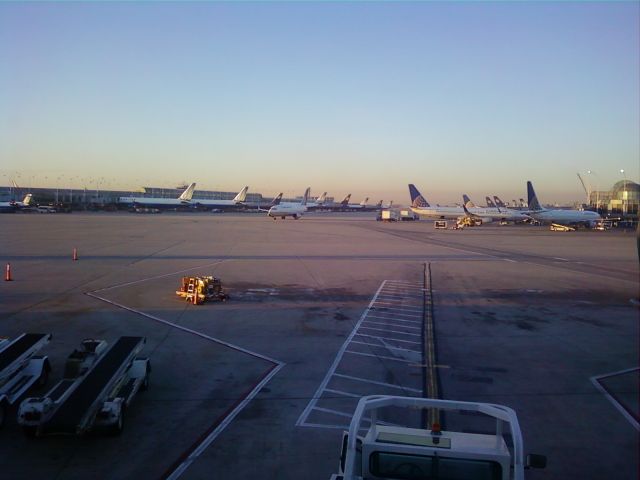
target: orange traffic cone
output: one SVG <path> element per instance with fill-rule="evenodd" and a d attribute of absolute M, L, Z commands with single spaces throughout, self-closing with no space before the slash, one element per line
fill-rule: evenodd
<path fill-rule="evenodd" d="M 72 259 L 75 261 L 79 260 L 78 259 L 77 248 L 74 248 L 73 251 Z"/>
<path fill-rule="evenodd" d="M 11 267 L 9 262 L 8 264 L 7 262 L 6 267 L 5 281 L 12 281 L 11 272 Z"/>

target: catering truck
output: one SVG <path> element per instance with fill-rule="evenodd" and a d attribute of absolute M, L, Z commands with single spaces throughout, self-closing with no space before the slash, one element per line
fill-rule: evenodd
<path fill-rule="evenodd" d="M 530 455 L 524 460 L 522 435 L 515 412 L 510 408 L 495 404 L 376 395 L 361 398 L 354 413 L 348 433 L 343 433 L 342 449 L 337 473 L 330 476 L 331 480 L 371 480 L 375 479 L 398 480 L 523 480 L 525 467 L 544 468 L 547 459 L 540 455 Z M 398 407 L 415 410 L 419 409 L 454 410 L 469 414 L 483 414 L 495 420 L 495 433 L 483 434 L 442 430 L 436 422 L 429 429 L 395 426 L 378 420 L 378 410 L 388 407 Z M 370 424 L 364 437 L 357 436 L 364 421 Z M 511 436 L 512 448 L 508 447 L 504 437 L 507 433 Z"/>

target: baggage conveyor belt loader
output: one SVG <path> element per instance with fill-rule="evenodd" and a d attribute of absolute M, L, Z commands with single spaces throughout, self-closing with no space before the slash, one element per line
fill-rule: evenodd
<path fill-rule="evenodd" d="M 35 355 L 42 347 L 49 343 L 52 334 L 24 333 L 12 341 L 5 339 L 0 340 L 0 428 L 2 427 L 9 409 L 12 405 L 16 404 L 19 398 L 33 385 L 43 386 L 46 384 L 51 367 L 47 356 L 39 356 Z"/>
<path fill-rule="evenodd" d="M 406 480 L 523 480 L 525 467 L 544 468 L 547 459 L 540 455 L 528 455 L 526 465 L 524 461 L 522 436 L 515 412 L 507 407 L 494 404 L 378 395 L 361 398 L 353 416 L 348 433 L 344 433 L 338 474 L 331 475 L 331 480 L 367 480 L 371 479 Z M 411 409 L 433 409 L 480 413 L 496 420 L 495 434 L 481 434 L 456 431 L 442 431 L 436 423 L 431 430 L 425 429 L 383 425 L 377 420 L 377 410 L 386 407 L 401 407 Z M 365 437 L 358 436 L 363 421 L 371 423 Z M 508 448 L 503 435 L 505 427 L 512 438 L 512 449 Z"/>
<path fill-rule="evenodd" d="M 147 340 L 143 337 L 125 336 L 120 338 L 109 348 L 104 340 L 84 340 L 82 350 L 76 350 L 69 356 L 65 370 L 65 377 L 42 398 L 27 398 L 21 403 L 18 415 L 18 420 L 27 436 L 62 435 L 80 435 L 92 430 L 104 430 L 116 434 L 122 431 L 126 408 L 139 390 L 147 389 L 151 367 L 148 358 L 136 358 Z"/>

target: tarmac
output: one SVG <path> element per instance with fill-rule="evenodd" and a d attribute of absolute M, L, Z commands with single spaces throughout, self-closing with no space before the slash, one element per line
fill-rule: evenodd
<path fill-rule="evenodd" d="M 47 387 L 29 393 L 39 397 L 61 380 L 65 359 L 85 338 L 100 338 L 112 343 L 125 334 L 148 338 L 143 354 L 151 359 L 151 386 L 132 401 L 122 434 L 25 438 L 12 413 L 0 435 L 0 477 L 41 479 L 204 478 L 325 480 L 337 471 L 342 433 L 360 396 L 375 393 L 501 403 L 517 410 L 526 452 L 547 455 L 547 469 L 527 471 L 527 479 L 639 478 L 638 338 L 640 273 L 635 231 L 550 232 L 548 227 L 484 225 L 459 231 L 434 229 L 432 221 L 376 223 L 374 213 L 310 213 L 299 220 L 270 220 L 263 214 L 95 213 L 0 215 L 0 261 L 11 264 L 13 282 L 0 281 L 0 335 L 12 338 L 24 332 L 52 333 L 54 338 L 40 353 L 48 355 L 53 368 Z M 183 275 L 219 276 L 232 299 L 223 303 L 189 304 L 175 295 Z M 491 425 L 474 416 L 447 414 L 440 419 L 444 427 L 484 433 Z M 419 427 L 427 421 L 422 415 L 388 411 L 382 420 Z"/>

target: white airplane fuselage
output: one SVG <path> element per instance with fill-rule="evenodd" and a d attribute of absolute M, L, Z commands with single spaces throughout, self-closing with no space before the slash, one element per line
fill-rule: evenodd
<path fill-rule="evenodd" d="M 431 207 L 411 207 L 412 211 L 420 216 L 425 218 L 440 219 L 456 219 L 460 217 L 465 215 L 464 211 L 462 207 L 435 207 L 429 206 Z"/>
<path fill-rule="evenodd" d="M 297 219 L 307 212 L 307 207 L 303 205 L 299 204 L 280 204 L 274 206 L 269 209 L 268 214 L 269 217 L 278 218 L 278 217 L 283 218 L 291 216 Z"/>
<path fill-rule="evenodd" d="M 572 224 L 581 223 L 591 223 L 601 220 L 601 216 L 596 212 L 584 210 L 569 210 L 555 209 L 553 210 L 549 210 L 531 211 L 526 213 L 531 217 L 537 221 L 544 223 Z"/>

